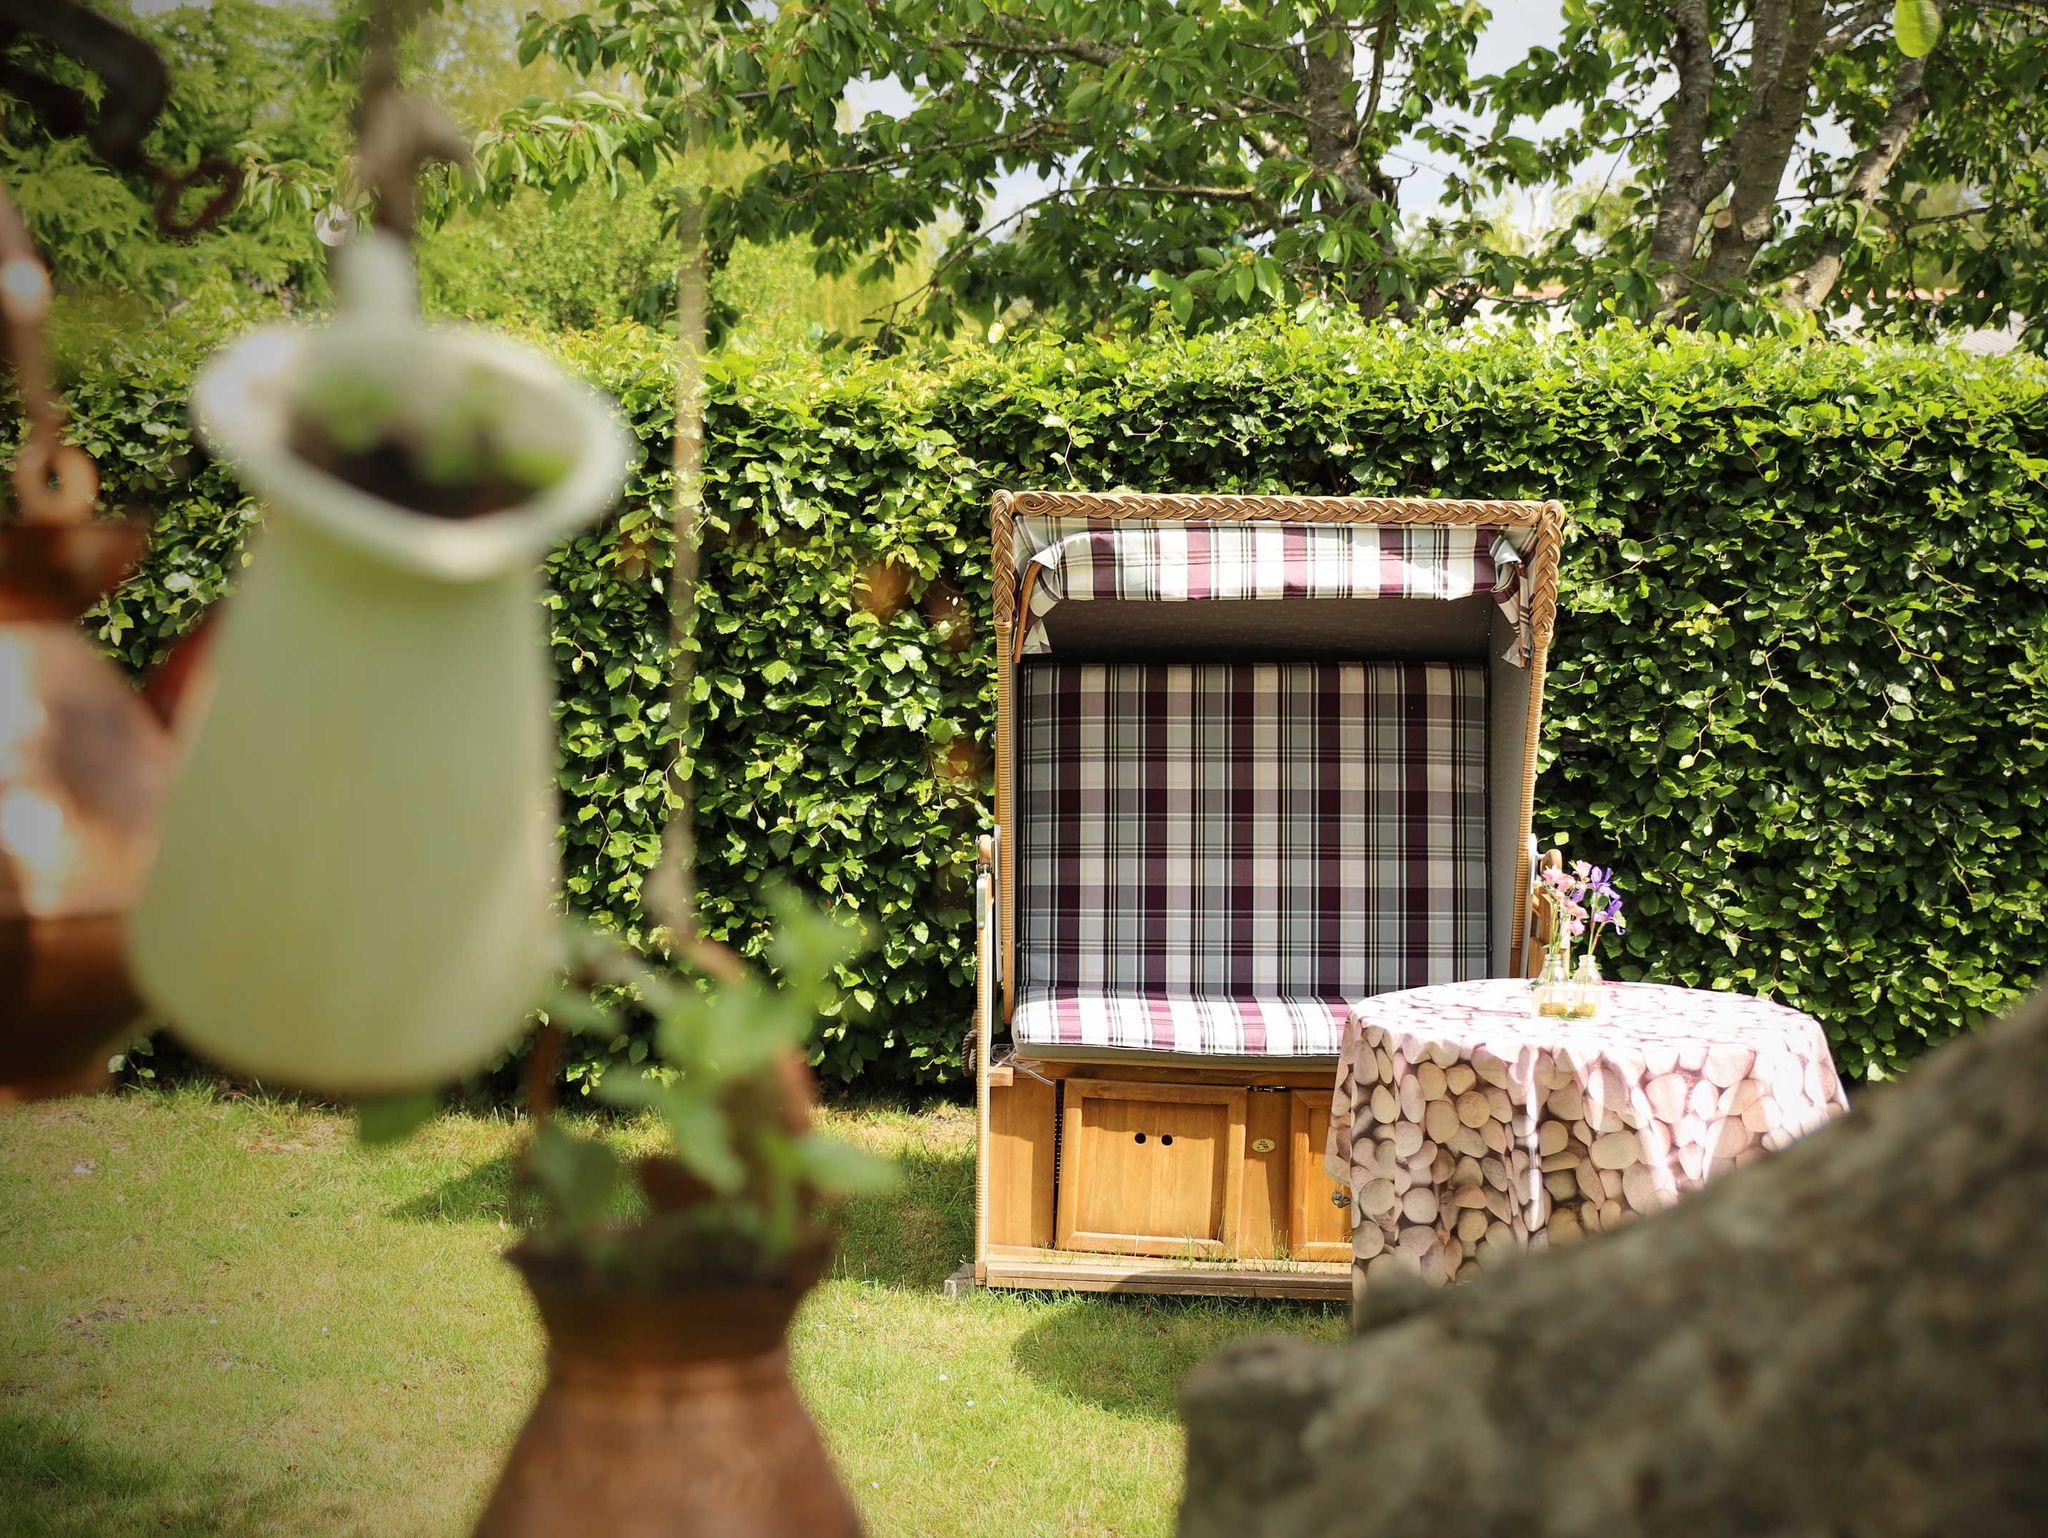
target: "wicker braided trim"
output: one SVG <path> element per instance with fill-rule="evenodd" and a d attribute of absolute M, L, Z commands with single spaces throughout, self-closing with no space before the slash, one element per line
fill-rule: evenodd
<path fill-rule="evenodd" d="M 1532 525 L 1542 520 L 1549 503 L 1482 499 L 1390 498 L 1241 494 L 1025 491 L 1011 493 L 1013 516 L 1128 518 L 1159 520 L 1306 521 L 1394 523 L 1460 523 Z"/>
<path fill-rule="evenodd" d="M 991 525 L 992 537 L 992 594 L 999 657 L 1007 657 L 1011 651 L 1010 629 L 1015 615 L 1018 596 L 1016 589 L 1017 578 L 1014 548 L 1014 494 L 1000 490 L 993 497 Z"/>
<path fill-rule="evenodd" d="M 993 497 L 992 528 L 993 605 L 996 629 L 997 695 L 995 762 L 995 821 L 998 840 L 998 944 L 1002 950 L 1000 1016 L 1006 1026 L 1013 1014 L 1015 1001 L 1015 951 L 1013 827 L 1011 805 L 1013 663 L 1011 635 L 1017 600 L 1014 560 L 1014 494 L 999 490 Z"/>
<path fill-rule="evenodd" d="M 1543 516 L 1537 525 L 1530 549 L 1524 553 L 1530 584 L 1530 625 L 1534 649 L 1546 652 L 1554 635 L 1558 603 L 1559 567 L 1565 516 L 1562 504 L 1554 501 L 1541 504 Z"/>

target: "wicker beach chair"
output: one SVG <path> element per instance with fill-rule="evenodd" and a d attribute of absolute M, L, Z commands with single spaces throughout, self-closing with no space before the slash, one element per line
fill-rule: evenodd
<path fill-rule="evenodd" d="M 979 1119 L 974 1280 L 988 1286 L 1348 1297 L 1348 1222 L 1320 1165 L 1345 1001 L 1393 989 L 1529 969 L 1531 804 L 1542 683 L 1554 617 L 1562 511 L 1556 503 L 1015 492 L 995 496 L 992 537 L 999 664 L 995 836 L 984 843 L 976 1059 Z"/>

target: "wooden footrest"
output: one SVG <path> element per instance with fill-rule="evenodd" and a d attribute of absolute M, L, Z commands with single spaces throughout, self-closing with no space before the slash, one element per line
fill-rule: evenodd
<path fill-rule="evenodd" d="M 1215 1261 L 1169 1261 L 999 1246 L 991 1248 L 982 1285 L 1004 1288 L 1224 1296 L 1251 1296 L 1349 1302 L 1351 1294 L 1350 1266 L 1342 1263 L 1267 1263 Z"/>

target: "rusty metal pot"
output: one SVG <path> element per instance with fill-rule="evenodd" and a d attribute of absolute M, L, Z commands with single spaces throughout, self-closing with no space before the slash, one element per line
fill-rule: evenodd
<path fill-rule="evenodd" d="M 0 526 L 0 1104 L 93 1089 L 105 1080 L 108 1059 L 139 1012 L 122 957 L 123 926 L 147 869 L 172 752 L 169 736 L 138 694 L 112 665 L 94 653 L 76 627 L 77 614 L 132 563 L 146 536 L 126 524 L 54 522 Z"/>
<path fill-rule="evenodd" d="M 536 1300 L 549 1341 L 547 1380 L 475 1532 L 485 1538 L 859 1538 L 860 1523 L 790 1378 L 786 1333 L 799 1304 L 823 1274 L 830 1247 L 820 1244 L 801 1256 L 779 1285 L 634 1291 L 594 1284 L 570 1263 L 517 1248 L 510 1255 Z"/>

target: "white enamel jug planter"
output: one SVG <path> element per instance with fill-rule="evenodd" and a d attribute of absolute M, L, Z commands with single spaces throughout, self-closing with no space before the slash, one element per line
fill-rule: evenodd
<path fill-rule="evenodd" d="M 194 384 L 198 429 L 267 506 L 247 575 L 226 607 L 212 661 L 211 697 L 197 715 L 167 806 L 156 864 L 129 931 L 132 963 L 145 995 L 193 1046 L 227 1067 L 274 1082 L 332 1094 L 384 1095 L 441 1084 L 484 1065 L 518 1035 L 558 961 L 551 905 L 557 884 L 551 682 L 537 567 L 548 546 L 606 511 L 625 480 L 630 441 L 606 404 L 539 354 L 476 329 L 425 326 L 417 317 L 404 246 L 376 234 L 341 252 L 343 305 L 332 327 L 258 331 L 214 358 Z M 296 409 L 321 382 L 371 380 L 416 421 L 485 389 L 506 441 L 566 467 L 526 503 L 474 517 L 450 520 L 414 512 L 322 472 L 287 446 Z"/>

